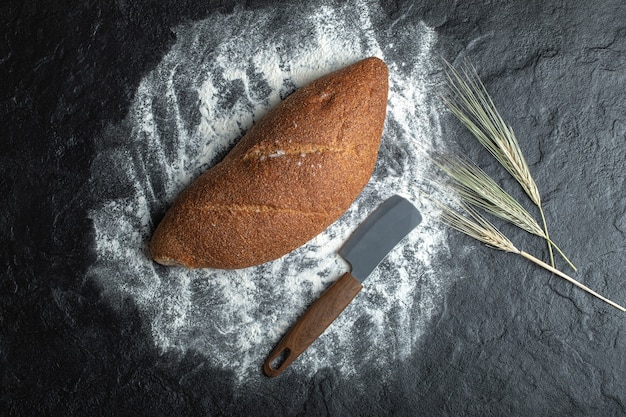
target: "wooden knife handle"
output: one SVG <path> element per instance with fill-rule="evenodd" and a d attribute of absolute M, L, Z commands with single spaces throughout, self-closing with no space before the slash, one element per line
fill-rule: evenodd
<path fill-rule="evenodd" d="M 309 347 L 339 315 L 362 289 L 362 284 L 347 271 L 341 278 L 330 286 L 309 308 L 283 338 L 268 357 L 263 366 L 264 373 L 270 377 L 278 376 L 303 352 Z"/>

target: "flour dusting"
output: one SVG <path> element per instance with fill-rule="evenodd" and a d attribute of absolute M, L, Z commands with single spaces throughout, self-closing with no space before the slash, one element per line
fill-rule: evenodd
<path fill-rule="evenodd" d="M 383 13 L 372 1 L 340 6 L 313 2 L 287 10 L 261 9 L 251 11 L 240 8 L 231 13 L 176 27 L 177 42 L 157 67 L 142 80 L 126 120 L 102 135 L 102 150 L 92 169 L 95 180 L 107 188 L 110 198 L 90 213 L 96 232 L 97 260 L 89 272 L 102 285 L 113 306 L 131 298 L 148 324 L 155 344 L 163 352 L 195 350 L 213 365 L 233 372 L 242 384 L 260 378 L 260 368 L 268 353 L 313 300 L 349 268 L 336 252 L 361 221 L 383 200 L 397 193 L 417 204 L 425 221 L 398 246 L 366 281 L 364 290 L 317 342 L 291 366 L 294 372 L 311 374 L 329 365 L 346 375 L 356 374 L 362 369 L 377 369 L 383 377 L 390 362 L 409 357 L 448 285 L 439 281 L 432 259 L 443 244 L 444 231 L 430 219 L 428 207 L 422 205 L 416 189 L 423 183 L 427 164 L 421 151 L 436 146 L 440 137 L 433 77 L 439 64 L 434 53 L 435 33 L 420 22 L 395 21 L 389 31 L 374 29 L 373 18 Z M 149 260 L 146 247 L 156 223 L 180 191 L 197 176 L 220 160 L 253 123 L 297 88 L 318 77 L 368 56 L 379 56 L 390 68 L 388 113 L 377 165 L 369 185 L 342 218 L 306 245 L 278 260 L 240 271 L 192 270 L 162 267 Z M 411 34 L 410 61 L 395 61 L 393 30 Z M 285 151 L 279 151 L 269 157 L 281 157 Z"/>

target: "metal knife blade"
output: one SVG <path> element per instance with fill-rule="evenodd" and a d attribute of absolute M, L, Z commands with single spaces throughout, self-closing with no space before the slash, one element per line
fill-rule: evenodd
<path fill-rule="evenodd" d="M 421 222 L 422 218 L 418 210 L 408 200 L 396 195 L 386 200 L 371 214 L 360 225 L 340 250 L 339 253 L 345 260 L 349 262 L 352 268 L 350 273 L 362 283 L 385 257 L 401 240 Z"/>
<path fill-rule="evenodd" d="M 263 371 L 267 376 L 274 377 L 279 375 L 303 352 L 309 347 L 339 315 L 362 289 L 362 283 L 393 248 L 412 230 L 421 222 L 419 211 L 409 202 L 400 196 L 393 196 L 380 205 L 357 229 L 339 252 L 351 265 L 353 271 L 347 272 L 317 299 L 283 338 L 264 362 Z"/>

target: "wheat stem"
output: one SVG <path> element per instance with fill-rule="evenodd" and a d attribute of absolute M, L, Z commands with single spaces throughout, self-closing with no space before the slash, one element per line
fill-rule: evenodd
<path fill-rule="evenodd" d="M 556 243 L 554 243 L 549 237 L 547 240 L 550 245 L 554 248 L 575 272 L 577 271 L 577 269 L 563 252 Z"/>
<path fill-rule="evenodd" d="M 535 257 L 523 251 L 519 251 L 518 254 L 525 258 L 542 267 L 564 279 L 587 292 L 592 295 L 614 307 L 626 313 L 626 309 L 620 305 L 608 299 L 601 295 L 557 269 Z"/>
<path fill-rule="evenodd" d="M 549 256 L 551 266 L 554 267 L 555 265 L 554 256 L 553 254 L 551 241 L 550 239 L 546 221 L 542 205 L 538 206 L 543 224 L 545 235 L 546 240 L 548 244 Z M 576 268 L 573 269 L 576 270 Z"/>

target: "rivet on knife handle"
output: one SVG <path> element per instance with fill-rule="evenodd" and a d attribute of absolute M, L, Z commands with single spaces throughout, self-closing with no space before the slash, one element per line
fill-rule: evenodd
<path fill-rule="evenodd" d="M 308 348 L 341 313 L 360 291 L 363 287 L 361 283 L 347 271 L 340 279 L 331 285 L 309 308 L 269 355 L 263 366 L 263 371 L 267 376 L 274 377 L 279 375 L 303 352 Z"/>

